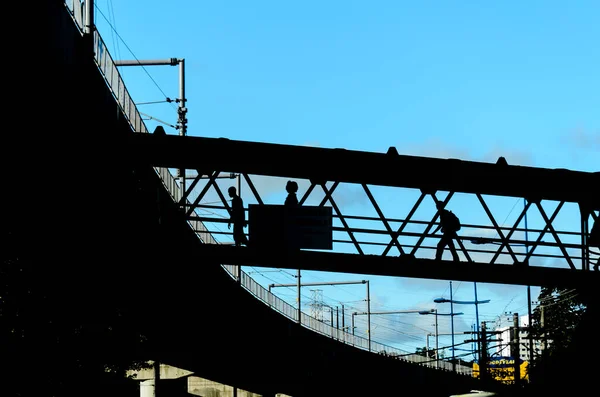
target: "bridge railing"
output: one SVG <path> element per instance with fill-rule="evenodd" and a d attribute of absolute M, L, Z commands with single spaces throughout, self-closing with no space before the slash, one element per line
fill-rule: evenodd
<path fill-rule="evenodd" d="M 564 254 L 555 252 L 561 245 L 568 250 L 568 257 L 573 261 L 582 261 L 581 245 L 575 241 L 581 238 L 580 232 L 555 229 L 553 233 L 561 239 L 562 244 L 550 241 L 535 241 L 537 237 L 545 233 L 544 229 L 532 227 L 524 228 L 505 226 L 492 226 L 463 223 L 461 231 L 457 235 L 456 241 L 462 241 L 462 246 L 456 247 L 458 253 L 474 258 L 481 262 L 489 262 L 494 255 L 498 257 L 496 263 L 513 264 L 513 255 L 518 261 L 548 259 L 565 259 Z M 345 213 L 341 214 L 333 214 L 332 217 L 337 224 L 341 224 L 342 217 L 348 224 L 332 227 L 333 242 L 336 246 L 333 251 L 341 251 L 346 247 L 354 247 L 359 244 L 363 250 L 376 252 L 390 245 L 390 232 L 384 228 L 380 218 L 372 216 L 357 216 L 352 214 Z M 416 247 L 422 252 L 426 252 L 422 257 L 433 257 L 436 250 L 440 235 L 432 232 L 411 231 L 407 228 L 401 232 L 396 235 L 407 240 L 402 242 L 402 247 L 409 252 Z M 223 216 L 227 210 L 226 206 L 210 204 L 195 204 L 194 207 L 200 210 L 209 211 L 213 214 L 200 216 L 193 215 L 188 218 L 203 221 L 211 234 L 217 237 L 224 236 L 231 238 L 231 231 L 224 231 L 214 226 L 227 221 Z M 504 242 L 500 237 L 483 237 L 493 231 L 507 235 L 528 232 L 531 237 L 529 241 L 513 237 L 506 240 L 512 249 L 498 251 L 498 247 Z M 391 225 L 404 223 L 412 227 L 422 227 L 430 221 L 411 219 L 384 218 Z M 598 254 L 590 250 L 590 263 L 598 260 Z M 424 241 L 416 245 L 415 240 L 423 236 Z M 528 247 L 539 246 L 538 251 L 534 252 Z M 372 226 L 375 222 L 381 223 L 376 228 Z M 436 221 L 433 226 L 438 226 L 440 221 Z M 389 256 L 395 253 L 391 250 Z"/>
<path fill-rule="evenodd" d="M 148 133 L 147 127 L 143 121 L 142 117 L 130 95 L 118 70 L 104 42 L 98 32 L 94 31 L 94 55 L 96 63 L 101 71 L 106 81 L 108 86 L 117 100 L 125 116 L 135 132 L 142 133 Z"/>
<path fill-rule="evenodd" d="M 118 70 L 103 40 L 98 32 L 93 31 L 94 58 L 96 63 L 106 81 L 108 87 L 111 91 L 116 99 L 122 110 L 124 115 L 135 132 L 145 133 L 149 132 L 135 104 L 132 99 Z M 65 0 L 65 5 L 69 11 L 74 21 L 82 33 L 86 21 L 85 8 L 85 1 L 77 0 Z"/>
<path fill-rule="evenodd" d="M 148 133 L 148 130 L 144 122 L 138 109 L 130 95 L 122 78 L 103 40 L 98 32 L 94 31 L 93 35 L 94 51 L 94 58 L 97 65 L 103 76 L 108 87 L 111 91 L 134 132 L 139 133 Z M 163 184 L 172 197 L 175 202 L 179 202 L 182 196 L 181 190 L 177 184 L 177 181 L 168 168 L 154 167 Z M 77 0 L 66 0 L 65 4 L 78 27 L 82 33 L 85 21 L 85 1 Z M 200 239 L 204 242 L 215 244 L 217 243 L 202 221 L 191 219 L 188 222 Z M 192 203 L 186 202 L 189 206 Z"/>
<path fill-rule="evenodd" d="M 83 31 L 84 26 L 85 10 L 85 1 L 79 0 L 65 0 L 65 6 L 69 11 L 80 31 Z"/>
<path fill-rule="evenodd" d="M 382 344 L 364 337 L 355 335 L 351 333 L 328 324 L 321 320 L 302 312 L 301 325 L 323 335 L 327 336 L 354 347 L 389 356 L 395 357 L 401 360 L 443 370 L 453 371 L 452 364 L 446 361 L 440 360 L 436 363 L 433 359 Z M 246 273 L 242 271 L 240 284 L 258 299 L 274 310 L 294 321 L 298 321 L 298 309 L 275 295 L 258 283 Z M 457 365 L 456 368 L 457 373 L 465 375 L 472 376 L 472 368 L 464 365 Z M 234 279 L 238 273 L 238 267 L 233 265 L 222 265 Z"/>
<path fill-rule="evenodd" d="M 107 84 L 134 132 L 139 133 L 148 133 L 148 130 L 103 40 L 98 32 L 94 31 L 93 35 L 94 51 L 94 59 Z M 302 312 L 301 317 L 301 324 L 315 332 L 334 338 L 343 343 L 365 350 L 396 357 L 407 362 L 448 370 L 452 370 L 451 364 L 440 360 L 438 364 L 434 360 L 385 345 L 346 332 Z M 238 266 L 221 265 L 234 278 L 240 275 L 240 284 L 255 297 L 276 311 L 294 321 L 298 321 L 298 310 L 263 287 L 242 270 L 240 274 Z M 182 190 L 176 179 L 168 168 L 154 167 L 165 188 L 176 203 L 180 203 L 183 195 Z M 82 33 L 85 21 L 85 1 L 77 0 L 65 0 L 65 4 Z M 203 243 L 218 244 L 210 232 L 201 220 L 187 219 L 188 224 Z M 457 369 L 457 373 L 472 376 L 472 371 L 471 367 L 459 365 Z M 184 208 L 191 206 L 191 202 L 185 199 Z"/>

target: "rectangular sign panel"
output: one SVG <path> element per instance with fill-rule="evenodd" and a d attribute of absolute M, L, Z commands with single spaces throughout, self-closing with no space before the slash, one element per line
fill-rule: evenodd
<path fill-rule="evenodd" d="M 252 246 L 283 248 L 332 249 L 332 207 L 308 206 L 287 207 L 283 205 L 262 205 L 252 204 L 248 206 L 249 239 Z"/>

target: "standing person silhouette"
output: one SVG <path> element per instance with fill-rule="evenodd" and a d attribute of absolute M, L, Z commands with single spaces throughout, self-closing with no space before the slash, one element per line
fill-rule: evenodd
<path fill-rule="evenodd" d="M 444 204 L 438 201 L 436 204 L 440 219 L 439 223 L 433 234 L 437 233 L 440 227 L 443 234 L 438 243 L 435 258 L 436 260 L 440 260 L 443 254 L 444 248 L 448 246 L 455 262 L 460 262 L 453 240 L 458 238 L 457 231 L 460 230 L 460 222 L 457 216 L 450 211 L 444 208 Z"/>
<path fill-rule="evenodd" d="M 286 186 L 286 190 L 288 193 L 284 203 L 285 206 L 296 206 L 298 205 L 298 201 L 297 196 L 296 194 L 298 190 L 298 186 L 297 182 L 291 180 L 287 182 Z"/>
<path fill-rule="evenodd" d="M 589 235 L 588 242 L 589 247 L 593 247 L 600 248 L 600 220 L 596 219 L 592 228 Z M 600 266 L 600 256 L 597 261 L 594 265 L 594 271 L 598 271 Z"/>
<path fill-rule="evenodd" d="M 300 239 L 297 220 L 296 216 L 297 212 L 293 209 L 299 206 L 297 197 L 298 185 L 296 181 L 289 180 L 286 185 L 287 196 L 284 203 L 284 220 L 285 240 L 288 248 L 298 248 L 300 243 L 299 239 Z M 300 275 L 298 272 L 298 278 Z"/>
<path fill-rule="evenodd" d="M 245 213 L 242 199 L 237 193 L 236 187 L 231 186 L 228 190 L 228 193 L 232 200 L 231 216 L 228 225 L 229 230 L 233 222 L 233 235 L 235 246 L 248 245 L 248 240 L 244 232 L 243 228 L 247 226 L 245 219 Z"/>

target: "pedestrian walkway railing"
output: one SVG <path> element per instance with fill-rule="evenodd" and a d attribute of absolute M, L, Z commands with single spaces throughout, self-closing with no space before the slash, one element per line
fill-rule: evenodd
<path fill-rule="evenodd" d="M 348 332 L 302 312 L 300 321 L 301 325 L 313 331 L 357 348 L 370 351 L 374 353 L 395 357 L 400 360 L 438 369 L 452 371 L 452 364 L 442 360 L 437 361 L 433 359 L 413 353 L 407 352 Z M 130 95 L 120 74 L 106 46 L 99 33 L 94 30 L 94 60 L 132 129 L 136 133 L 149 133 L 140 113 Z M 239 280 L 242 287 L 255 297 L 274 310 L 292 320 L 298 322 L 298 309 L 273 294 L 236 266 L 228 265 L 221 265 L 231 277 Z M 180 203 L 183 196 L 181 187 L 170 169 L 162 167 L 153 167 L 174 202 Z M 85 1 L 77 0 L 65 0 L 65 4 L 78 27 L 82 33 L 85 22 Z M 187 221 L 198 237 L 204 243 L 219 244 L 214 238 L 202 221 L 193 219 Z M 472 368 L 464 365 L 456 365 L 457 374 L 472 376 Z M 183 204 L 189 206 L 193 203 L 185 199 Z"/>

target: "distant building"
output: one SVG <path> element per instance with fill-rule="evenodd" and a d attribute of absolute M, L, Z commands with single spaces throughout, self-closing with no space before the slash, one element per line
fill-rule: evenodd
<path fill-rule="evenodd" d="M 512 352 L 511 348 L 513 339 L 513 326 L 497 328 L 495 331 L 500 333 L 493 339 L 501 339 L 501 342 L 497 342 L 495 349 L 492 355 L 497 356 L 512 356 Z M 530 355 L 529 336 L 528 330 L 529 324 L 529 320 L 528 316 L 521 316 L 519 319 L 519 358 L 524 361 L 530 362 L 532 358 Z M 538 339 L 533 339 L 532 343 L 533 351 L 533 358 L 537 357 L 541 354 L 543 347 L 542 341 Z"/>
<path fill-rule="evenodd" d="M 513 384 L 515 381 L 515 366 L 514 341 L 515 335 L 514 330 L 514 326 L 507 326 L 503 327 L 497 327 L 493 332 L 489 339 L 489 355 L 486 365 L 487 371 L 492 379 L 508 384 Z M 528 330 L 529 325 L 528 316 L 523 316 L 518 319 L 518 360 L 520 370 L 519 379 L 527 381 L 529 378 L 527 369 L 532 358 L 531 356 L 529 335 Z M 533 356 L 534 359 L 541 354 L 542 348 L 542 344 L 540 340 L 532 340 Z M 480 377 L 480 367 L 479 362 L 474 362 L 473 369 L 473 377 Z"/>

